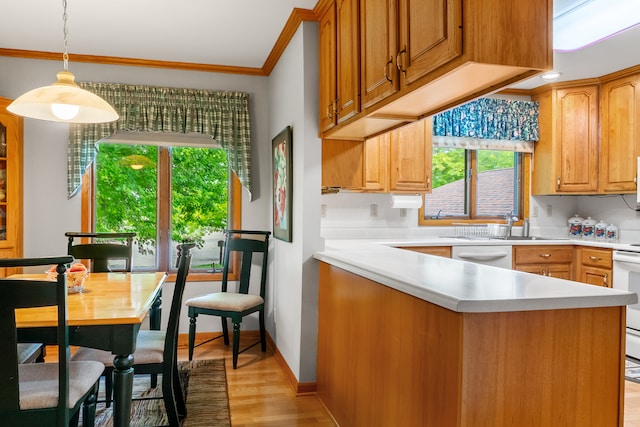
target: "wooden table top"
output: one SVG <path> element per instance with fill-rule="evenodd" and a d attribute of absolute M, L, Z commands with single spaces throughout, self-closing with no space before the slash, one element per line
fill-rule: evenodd
<path fill-rule="evenodd" d="M 89 273 L 84 283 L 82 292 L 68 295 L 68 326 L 127 324 L 141 323 L 147 314 L 167 277 L 165 272 L 151 272 L 149 273 Z M 43 307 L 16 310 L 17 328 L 53 326 L 57 325 L 56 307 Z M 47 274 L 15 274 L 11 278 L 22 278 L 42 280 L 46 280 Z"/>

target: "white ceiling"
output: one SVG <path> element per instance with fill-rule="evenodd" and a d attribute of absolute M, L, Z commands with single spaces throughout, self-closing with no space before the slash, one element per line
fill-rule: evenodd
<path fill-rule="evenodd" d="M 213 65 L 262 68 L 294 7 L 312 10 L 318 0 L 81 0 L 68 0 L 68 51 L 72 54 L 94 55 Z M 63 52 L 62 0 L 18 0 L 3 8 L 0 29 L 0 48 L 19 49 L 49 52 Z M 640 64 L 640 26 L 578 51 L 567 53 L 554 53 L 555 68 L 563 73 L 560 81 L 600 76 L 627 67 Z M 540 78 L 536 77 L 513 87 L 527 89 L 545 84 Z M 569 0 L 556 0 L 556 9 L 567 6 Z"/>
<path fill-rule="evenodd" d="M 313 9 L 318 0 L 72 0 L 68 0 L 68 51 L 72 54 L 81 54 L 245 67 L 262 67 L 294 8 Z M 18 0 L 2 7 L 2 23 L 0 27 L 0 47 L 5 48 L 55 52 L 62 52 L 64 44 L 62 13 L 62 0 Z"/>

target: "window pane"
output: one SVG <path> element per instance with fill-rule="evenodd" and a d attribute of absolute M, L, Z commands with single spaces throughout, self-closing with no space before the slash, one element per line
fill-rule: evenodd
<path fill-rule="evenodd" d="M 104 232 L 131 231 L 137 234 L 132 263 L 135 268 L 156 268 L 157 206 L 157 176 L 158 150 L 156 146 L 101 143 L 99 147 L 96 163 L 96 232 Z"/>
<path fill-rule="evenodd" d="M 425 194 L 424 215 L 427 219 L 434 217 L 449 216 L 467 216 L 467 202 L 466 204 L 467 193 L 465 182 L 466 161 L 464 149 L 434 147 L 432 155 L 432 177 L 433 185 L 432 194 Z"/>
<path fill-rule="evenodd" d="M 172 148 L 172 173 L 171 252 L 171 265 L 175 266 L 177 256 L 175 247 L 179 242 L 194 241 L 198 246 L 192 251 L 193 255 L 191 269 L 212 270 L 212 264 L 220 264 L 220 242 L 223 238 L 222 230 L 226 229 L 228 222 L 228 188 L 229 172 L 226 151 L 222 149 L 196 148 Z"/>
<path fill-rule="evenodd" d="M 477 166 L 478 172 L 477 181 L 476 206 L 476 216 L 481 217 L 490 217 L 503 216 L 512 211 L 517 214 L 517 203 L 515 202 L 517 183 L 515 171 L 516 161 L 516 154 L 512 152 L 491 150 L 477 150 Z"/>

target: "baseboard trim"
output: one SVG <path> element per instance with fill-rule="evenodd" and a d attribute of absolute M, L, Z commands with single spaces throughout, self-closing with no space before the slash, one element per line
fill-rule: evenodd
<path fill-rule="evenodd" d="M 296 396 L 302 396 L 315 394 L 317 389 L 317 382 L 309 382 L 299 383 L 286 361 L 278 349 L 275 343 L 267 332 L 267 346 L 273 351 L 275 359 L 285 376 Z M 220 335 L 220 332 L 196 332 L 196 344 L 204 342 Z M 247 331 L 241 331 L 241 335 L 249 339 L 259 339 L 259 331 L 255 330 Z M 184 348 L 188 348 L 188 334 L 179 334 L 178 339 L 178 346 Z"/>

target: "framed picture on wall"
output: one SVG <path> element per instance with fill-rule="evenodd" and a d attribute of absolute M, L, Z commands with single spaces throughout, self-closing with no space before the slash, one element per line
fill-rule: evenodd
<path fill-rule="evenodd" d="M 273 233 L 274 237 L 288 242 L 292 242 L 292 198 L 293 194 L 292 189 L 292 130 L 291 126 L 286 126 L 272 141 L 273 175 Z"/>

